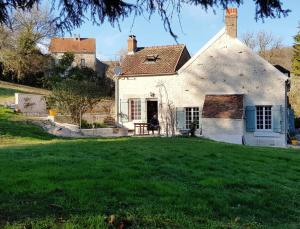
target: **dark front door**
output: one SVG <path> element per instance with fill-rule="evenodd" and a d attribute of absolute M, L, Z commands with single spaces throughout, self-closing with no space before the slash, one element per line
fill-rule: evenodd
<path fill-rule="evenodd" d="M 147 122 L 148 124 L 155 113 L 157 116 L 158 110 L 158 102 L 156 101 L 147 101 Z"/>

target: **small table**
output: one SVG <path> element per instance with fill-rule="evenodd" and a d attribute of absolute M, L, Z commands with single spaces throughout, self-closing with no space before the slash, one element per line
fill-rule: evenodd
<path fill-rule="evenodd" d="M 134 123 L 134 135 L 149 135 L 148 123 Z M 139 130 L 139 134 L 137 134 L 137 130 Z"/>

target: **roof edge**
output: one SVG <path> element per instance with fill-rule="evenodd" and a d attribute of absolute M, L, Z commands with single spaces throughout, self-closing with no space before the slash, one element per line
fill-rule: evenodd
<path fill-rule="evenodd" d="M 144 77 L 149 76 L 166 76 L 177 75 L 177 72 L 172 72 L 174 73 L 167 73 L 151 74 L 142 74 L 126 75 L 121 75 L 118 77 L 141 77 L 146 76 Z"/>
<path fill-rule="evenodd" d="M 183 47 L 187 45 L 183 44 L 172 44 L 170 45 L 157 45 L 151 46 L 137 47 L 137 49 L 148 49 L 146 48 L 152 49 L 161 48 L 165 48 L 176 47 L 183 46 Z"/>
<path fill-rule="evenodd" d="M 96 54 L 96 52 L 87 52 L 83 51 L 81 52 L 75 51 L 77 52 L 71 51 L 51 51 L 49 48 L 49 51 L 53 54 L 61 53 L 65 53 L 69 52 L 67 53 L 81 54 Z"/>
<path fill-rule="evenodd" d="M 214 43 L 223 35 L 226 33 L 226 27 L 223 27 L 220 31 L 207 42 L 203 47 L 198 50 L 198 52 L 185 63 L 178 71 L 178 73 L 181 73 L 189 66 L 205 51 Z"/>
<path fill-rule="evenodd" d="M 184 51 L 186 47 L 186 45 L 184 45 L 179 56 L 178 57 L 178 58 L 174 67 L 174 72 L 178 72 L 176 70 L 181 57 L 182 57 Z"/>

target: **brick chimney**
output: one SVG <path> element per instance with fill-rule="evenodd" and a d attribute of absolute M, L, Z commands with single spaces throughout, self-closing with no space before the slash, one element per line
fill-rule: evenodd
<path fill-rule="evenodd" d="M 136 52 L 137 48 L 137 43 L 136 36 L 134 35 L 130 35 L 128 38 L 128 54 L 134 54 Z"/>
<path fill-rule="evenodd" d="M 236 38 L 237 36 L 237 21 L 238 13 L 237 8 L 227 8 L 226 11 L 225 21 L 226 27 L 226 31 L 229 36 L 233 38 Z"/>

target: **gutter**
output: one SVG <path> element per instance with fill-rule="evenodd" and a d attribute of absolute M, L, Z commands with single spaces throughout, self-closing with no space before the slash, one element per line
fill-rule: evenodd
<path fill-rule="evenodd" d="M 178 72 L 173 72 L 175 73 L 167 73 L 151 74 L 144 74 L 128 75 L 121 75 L 118 77 L 124 77 L 122 78 L 131 77 L 140 77 L 155 76 L 169 76 L 167 75 L 171 76 L 174 75 L 178 75 Z"/>
<path fill-rule="evenodd" d="M 119 121 L 119 78 L 118 76 L 114 76 L 115 78 L 115 113 L 116 117 L 115 117 L 117 124 L 118 126 L 120 122 Z"/>

